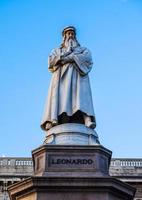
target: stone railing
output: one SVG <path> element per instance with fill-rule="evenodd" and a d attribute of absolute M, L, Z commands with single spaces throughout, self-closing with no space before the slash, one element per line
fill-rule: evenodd
<path fill-rule="evenodd" d="M 32 165 L 33 165 L 33 161 L 31 160 L 24 159 L 24 160 L 19 159 L 19 161 L 17 158 L 15 164 L 18 165 L 29 165 L 27 166 Z"/>
<path fill-rule="evenodd" d="M 118 167 L 116 166 L 125 167 L 137 167 L 142 168 L 142 159 L 136 159 L 124 158 L 120 159 L 112 158 L 111 161 L 110 167 Z"/>
<path fill-rule="evenodd" d="M 32 166 L 33 164 L 32 159 L 30 158 L 24 158 L 20 157 L 22 158 L 7 157 L 0 157 L 0 166 L 15 166 L 13 165 L 24 166 L 22 165 L 27 166 Z"/>
<path fill-rule="evenodd" d="M 26 158 L 22 157 L 20 158 L 16 157 L 18 158 L 10 157 L 0 157 L 0 177 L 9 176 L 15 177 L 18 176 L 22 176 L 27 177 L 32 175 L 33 171 L 33 163 L 31 158 Z"/>

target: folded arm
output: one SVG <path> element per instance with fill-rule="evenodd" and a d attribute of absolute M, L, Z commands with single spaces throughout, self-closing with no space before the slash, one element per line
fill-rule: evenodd
<path fill-rule="evenodd" d="M 48 61 L 48 68 L 50 72 L 52 72 L 56 71 L 59 67 L 60 65 L 59 64 L 61 57 L 60 59 L 61 56 L 60 49 L 54 49 L 49 56 Z"/>
<path fill-rule="evenodd" d="M 93 64 L 92 59 L 92 57 L 90 51 L 88 49 L 84 48 L 85 49 L 79 52 L 75 52 L 77 51 L 71 53 L 67 58 L 73 62 L 77 63 L 76 64 L 76 67 L 79 72 L 81 75 L 85 75 L 89 73 L 91 69 Z"/>

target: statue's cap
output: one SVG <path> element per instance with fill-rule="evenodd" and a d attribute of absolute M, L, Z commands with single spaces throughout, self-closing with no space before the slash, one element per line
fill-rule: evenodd
<path fill-rule="evenodd" d="M 74 31 L 75 35 L 76 33 L 76 28 L 72 26 L 68 26 L 64 28 L 62 32 L 63 37 L 65 33 L 70 30 L 73 31 Z"/>

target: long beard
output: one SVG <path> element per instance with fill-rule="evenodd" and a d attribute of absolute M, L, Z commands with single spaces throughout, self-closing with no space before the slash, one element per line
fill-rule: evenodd
<path fill-rule="evenodd" d="M 64 45 L 68 52 L 69 51 L 70 51 L 71 48 L 73 47 L 73 48 L 78 46 L 78 42 L 74 39 L 70 38 L 68 39 L 66 39 L 64 43 Z"/>

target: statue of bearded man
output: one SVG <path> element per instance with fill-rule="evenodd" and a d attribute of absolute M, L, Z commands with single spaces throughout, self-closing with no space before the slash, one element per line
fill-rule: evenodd
<path fill-rule="evenodd" d="M 64 29 L 62 33 L 63 37 L 63 42 L 61 47 L 54 49 L 49 57 L 49 71 L 53 73 L 51 83 L 49 89 L 48 97 L 43 118 L 41 125 L 41 129 L 48 130 L 54 126 L 65 123 L 78 123 L 85 124 L 86 126 L 94 129 L 96 126 L 94 111 L 93 107 L 91 91 L 89 79 L 88 74 L 91 69 L 93 64 L 91 54 L 89 50 L 85 47 L 81 47 L 76 38 L 76 30 L 73 26 L 69 26 Z"/>

